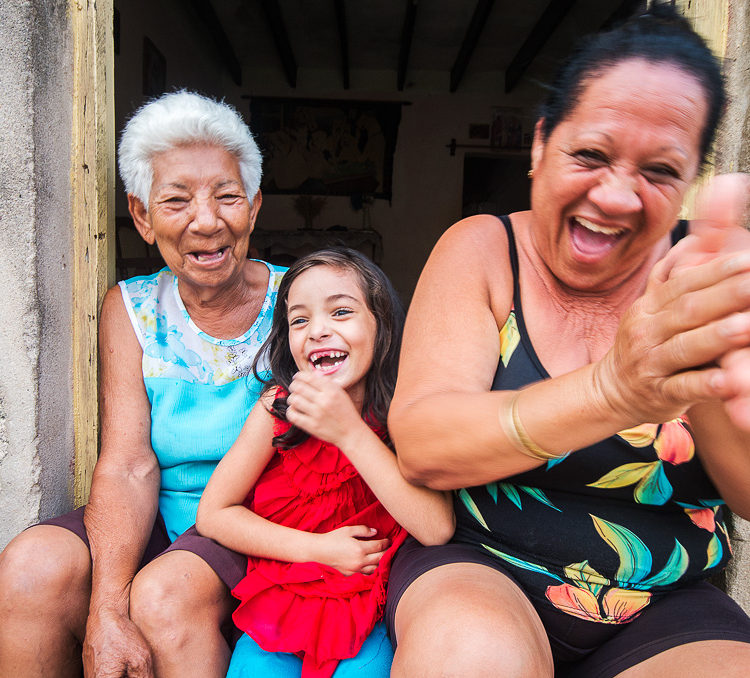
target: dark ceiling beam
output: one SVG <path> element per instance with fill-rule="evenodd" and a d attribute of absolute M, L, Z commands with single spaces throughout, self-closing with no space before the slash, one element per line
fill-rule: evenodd
<path fill-rule="evenodd" d="M 552 0 L 537 21 L 521 47 L 512 60 L 505 73 L 505 93 L 510 92 L 515 86 L 569 10 L 575 4 L 575 0 Z"/>
<path fill-rule="evenodd" d="M 234 81 L 240 87 L 242 83 L 241 67 L 229 40 L 215 11 L 209 0 L 189 0 L 189 5 L 199 20 L 202 28 L 208 32 L 215 44 L 222 62 Z"/>
<path fill-rule="evenodd" d="M 457 89 L 464 74 L 484 27 L 495 0 L 478 0 L 477 4 L 450 74 L 450 91 L 454 93 Z"/>
<path fill-rule="evenodd" d="M 295 88 L 297 79 L 297 64 L 289 39 L 287 30 L 283 20 L 278 0 L 262 0 L 262 6 L 278 53 L 281 60 L 287 81 L 291 88 Z"/>
<path fill-rule="evenodd" d="M 620 4 L 610 15 L 600 27 L 600 31 L 608 30 L 617 24 L 625 20 L 639 12 L 643 13 L 647 10 L 648 0 L 623 0 Z"/>
<path fill-rule="evenodd" d="M 418 0 L 406 0 L 406 8 L 401 35 L 398 62 L 397 81 L 397 87 L 399 91 L 403 91 L 405 83 L 416 18 Z"/>
<path fill-rule="evenodd" d="M 341 64 L 343 88 L 348 90 L 350 86 L 349 61 L 349 49 L 347 28 L 346 15 L 345 0 L 334 0 L 339 41 Z"/>

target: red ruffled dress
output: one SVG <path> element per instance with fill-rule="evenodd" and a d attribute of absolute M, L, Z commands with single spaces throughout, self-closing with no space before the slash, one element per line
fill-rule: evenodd
<path fill-rule="evenodd" d="M 245 502 L 249 509 L 273 522 L 309 532 L 324 533 L 346 525 L 364 525 L 376 528 L 375 538 L 389 538 L 390 545 L 373 574 L 344 575 L 332 567 L 315 562 L 291 563 L 249 556 L 247 574 L 233 590 L 233 595 L 241 601 L 233 616 L 234 623 L 267 651 L 294 653 L 303 659 L 301 678 L 331 678 L 340 659 L 354 657 L 383 613 L 388 575 L 392 560 L 407 535 L 380 503 L 349 461 L 337 447 L 312 437 L 290 450 L 277 450 Z M 289 429 L 290 424 L 276 420 L 274 434 L 279 435 Z"/>

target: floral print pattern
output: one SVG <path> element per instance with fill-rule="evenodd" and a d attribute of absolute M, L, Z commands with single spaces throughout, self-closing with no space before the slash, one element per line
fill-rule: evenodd
<path fill-rule="evenodd" d="M 456 490 L 457 540 L 479 545 L 507 564 L 524 589 L 572 617 L 605 624 L 630 623 L 658 596 L 684 582 L 699 580 L 724 565 L 731 549 L 722 511 L 723 503 L 700 466 L 688 419 L 684 415 L 664 423 L 645 423 L 532 470 L 482 486 Z M 516 389 L 547 376 L 532 349 L 517 302 L 499 334 L 501 357 L 492 389 Z"/>
<path fill-rule="evenodd" d="M 246 333 L 234 339 L 217 339 L 200 330 L 189 316 L 179 295 L 177 278 L 166 268 L 154 275 L 133 278 L 120 283 L 124 292 L 123 297 L 143 350 L 143 378 L 170 378 L 211 385 L 223 385 L 250 374 L 252 362 L 269 331 L 272 302 L 283 274 L 283 269 L 269 268 L 269 291 L 256 321 Z"/>

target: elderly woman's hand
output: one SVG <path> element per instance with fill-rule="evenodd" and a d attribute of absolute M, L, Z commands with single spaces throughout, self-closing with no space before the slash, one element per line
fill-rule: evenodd
<path fill-rule="evenodd" d="M 119 615 L 115 610 L 99 610 L 89 616 L 83 647 L 84 678 L 118 678 L 123 675 L 132 678 L 152 678 L 154 674 L 150 649 L 147 642 L 136 625 L 126 617 Z"/>

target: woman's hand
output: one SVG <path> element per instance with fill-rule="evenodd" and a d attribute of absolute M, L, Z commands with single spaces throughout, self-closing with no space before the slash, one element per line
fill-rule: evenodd
<path fill-rule="evenodd" d="M 300 428 L 314 437 L 342 448 L 346 447 L 346 439 L 361 432 L 365 424 L 347 392 L 331 378 L 311 372 L 297 372 L 289 388 L 287 418 L 290 423 Z"/>
<path fill-rule="evenodd" d="M 95 612 L 92 611 L 88 619 L 82 651 L 85 677 L 116 678 L 127 676 L 131 678 L 153 678 L 153 665 L 150 648 L 137 626 L 128 618 L 120 615 L 115 610 L 101 609 Z"/>
<path fill-rule="evenodd" d="M 334 567 L 346 576 L 357 573 L 372 574 L 390 543 L 388 539 L 372 539 L 376 533 L 376 529 L 361 525 L 342 527 L 327 533 L 316 535 L 320 552 L 315 561 Z"/>
<path fill-rule="evenodd" d="M 654 268 L 645 293 L 624 316 L 613 348 L 602 362 L 605 390 L 619 392 L 617 406 L 632 411 L 638 421 L 662 421 L 677 416 L 694 404 L 712 398 L 724 399 L 739 425 L 750 429 L 750 380 L 747 376 L 750 359 L 750 234 L 740 227 L 748 192 L 748 178 L 743 175 L 728 175 L 715 179 L 701 196 L 697 219 L 690 235 L 673 248 Z"/>

